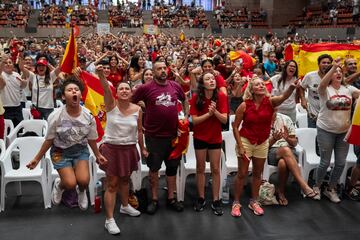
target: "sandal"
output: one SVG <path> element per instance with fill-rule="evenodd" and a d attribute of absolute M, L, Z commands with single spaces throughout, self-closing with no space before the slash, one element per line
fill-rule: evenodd
<path fill-rule="evenodd" d="M 311 191 L 307 193 L 303 193 L 303 197 L 306 198 L 317 200 L 319 197 L 318 193 L 312 190 L 313 191 Z"/>
<path fill-rule="evenodd" d="M 283 206 L 287 206 L 288 205 L 288 201 L 286 197 L 285 198 L 284 194 L 277 193 L 277 197 L 278 199 L 279 205 Z"/>

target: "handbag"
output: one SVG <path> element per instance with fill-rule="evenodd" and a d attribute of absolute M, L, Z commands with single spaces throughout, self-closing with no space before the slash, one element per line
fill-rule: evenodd
<path fill-rule="evenodd" d="M 259 200 L 260 204 L 265 205 L 277 205 L 279 204 L 276 198 L 275 193 L 275 188 L 274 184 L 272 184 L 266 181 L 265 181 L 260 185 L 259 194 Z"/>
<path fill-rule="evenodd" d="M 39 95 L 39 82 L 38 77 L 36 74 L 37 86 L 37 101 L 36 106 L 32 105 L 30 110 L 31 114 L 33 117 L 33 119 L 41 119 L 41 114 L 39 110 L 38 111 Z"/>

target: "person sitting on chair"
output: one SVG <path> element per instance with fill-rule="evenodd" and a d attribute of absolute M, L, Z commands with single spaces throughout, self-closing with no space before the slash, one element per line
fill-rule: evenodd
<path fill-rule="evenodd" d="M 291 119 L 286 115 L 279 113 L 274 114 L 274 118 L 271 130 L 269 142 L 268 163 L 269 165 L 278 166 L 279 181 L 279 185 L 277 188 L 277 194 L 278 200 L 280 205 L 285 206 L 289 203 L 285 196 L 285 188 L 289 173 L 290 171 L 294 177 L 296 181 L 300 186 L 304 197 L 315 199 L 317 195 L 312 189 L 305 181 L 301 174 L 300 169 L 298 165 L 297 158 L 297 154 L 295 148 L 298 142 L 298 141 L 295 135 L 295 128 L 293 123 Z"/>

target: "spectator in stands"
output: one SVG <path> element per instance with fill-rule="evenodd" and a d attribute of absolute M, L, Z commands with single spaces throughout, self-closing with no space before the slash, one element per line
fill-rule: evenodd
<path fill-rule="evenodd" d="M 298 80 L 298 69 L 297 64 L 295 61 L 291 60 L 287 62 L 286 62 L 285 66 L 281 73 L 276 75 L 271 78 L 272 86 L 273 86 L 272 90 L 272 94 L 273 96 L 277 96 L 283 94 L 286 89 L 291 85 Z M 290 97 L 285 100 L 278 108 L 278 111 L 283 114 L 289 116 L 293 123 L 297 122 L 296 121 L 296 92 L 293 92 Z"/>
<path fill-rule="evenodd" d="M 144 84 L 151 82 L 153 79 L 153 73 L 152 69 L 146 68 L 148 69 L 144 69 L 141 83 Z"/>
<path fill-rule="evenodd" d="M 119 83 L 123 80 L 126 74 L 126 70 L 127 68 L 128 62 L 120 56 L 119 55 L 117 52 L 114 52 L 110 58 L 110 73 L 108 77 L 107 78 L 113 85 L 116 88 Z M 123 62 L 124 64 L 124 65 L 122 64 Z"/>
<path fill-rule="evenodd" d="M 22 78 L 14 69 L 14 65 L 11 59 L 7 57 L 2 57 L 0 65 L 0 89 L 3 106 L 5 110 L 4 117 L 6 119 L 10 119 L 13 123 L 16 127 L 23 119 L 21 103 L 21 92 L 27 85 L 27 81 Z"/>
<path fill-rule="evenodd" d="M 212 197 L 213 201 L 211 207 L 215 215 L 222 215 L 223 213 L 221 203 L 219 199 L 220 181 L 220 171 L 221 165 L 220 161 L 222 141 L 222 137 L 221 133 L 222 129 L 222 124 L 226 124 L 227 120 L 227 99 L 226 95 L 216 89 L 216 85 L 215 76 L 211 73 L 205 73 L 200 77 L 198 87 L 197 94 L 194 94 L 190 102 L 190 114 L 192 118 L 193 126 L 193 134 L 196 159 L 196 175 L 198 198 L 194 205 L 194 211 L 203 211 L 206 204 L 205 197 L 205 169 L 206 159 L 208 158 L 211 166 L 212 186 Z"/>
<path fill-rule="evenodd" d="M 298 83 L 294 83 L 285 91 L 283 95 L 270 97 L 270 95 L 266 90 L 263 80 L 255 76 L 249 83 L 244 94 L 244 101 L 236 110 L 234 123 L 232 123 L 234 136 L 236 140 L 236 148 L 238 159 L 238 172 L 235 179 L 234 188 L 234 201 L 232 207 L 231 215 L 235 217 L 241 216 L 240 207 L 240 197 L 243 190 L 245 178 L 247 176 L 250 159 L 252 160 L 253 167 L 251 199 L 248 207 L 253 211 L 255 215 L 263 215 L 264 211 L 258 202 L 259 190 L 264 164 L 267 157 L 269 144 L 268 139 L 270 134 L 272 118 L 274 113 L 274 109 L 287 99 L 292 94 L 293 90 L 297 87 Z M 241 123 L 242 125 L 241 130 L 238 131 Z"/>
<path fill-rule="evenodd" d="M 290 172 L 292 174 L 299 185 L 303 193 L 303 196 L 309 198 L 315 198 L 317 194 L 308 185 L 305 181 L 301 174 L 300 169 L 298 165 L 298 155 L 295 148 L 298 142 L 295 133 L 295 127 L 293 121 L 286 115 L 279 113 L 274 114 L 274 119 L 271 130 L 269 141 L 268 164 L 278 167 L 279 180 L 279 184 L 277 190 L 277 194 L 278 200 L 280 205 L 284 206 L 288 205 L 288 201 L 285 195 L 285 189 L 287 180 Z"/>
<path fill-rule="evenodd" d="M 322 78 L 324 77 L 327 70 L 331 64 L 333 59 L 329 54 L 324 54 L 319 56 L 317 60 L 319 69 L 317 71 L 313 71 L 306 74 L 301 82 L 300 94 L 301 106 L 305 109 L 307 109 L 308 119 L 308 127 L 312 128 L 316 128 L 316 123 L 318 114 L 320 110 L 320 98 L 317 89 L 319 85 Z M 305 90 L 308 90 L 308 99 L 305 98 Z"/>
<path fill-rule="evenodd" d="M 322 79 L 318 87 L 318 89 L 320 100 L 320 109 L 316 124 L 317 124 L 318 135 L 317 136 L 319 144 L 321 161 L 319 166 L 316 170 L 316 183 L 313 190 L 320 195 L 320 188 L 329 167 L 332 153 L 334 150 L 335 156 L 335 165 L 330 176 L 329 185 L 323 192 L 325 196 L 329 198 L 331 202 L 338 203 L 341 201 L 336 192 L 336 187 L 343 170 L 348 152 L 349 144 L 343 140 L 351 124 L 350 118 L 352 102 L 352 98 L 359 98 L 360 90 L 352 86 L 345 86 L 344 77 L 340 66 L 341 62 L 339 57 L 333 63 L 331 68 Z"/>
<path fill-rule="evenodd" d="M 45 140 L 37 155 L 27 164 L 27 168 L 34 169 L 48 150 L 51 147 L 50 154 L 54 168 L 58 171 L 60 178 L 55 179 L 52 195 L 52 203 L 56 205 L 60 204 L 64 190 L 76 189 L 78 196 L 78 203 L 81 210 L 86 210 L 88 207 L 88 201 L 86 193 L 90 177 L 89 168 L 89 155 L 88 144 L 89 144 L 98 162 L 104 164 L 107 160 L 103 157 L 99 151 L 96 143 L 97 135 L 95 119 L 86 108 L 80 105 L 81 93 L 83 86 L 81 82 L 73 78 L 68 78 L 61 87 L 62 97 L 67 104 L 50 114 L 48 121 L 49 126 Z"/>
<path fill-rule="evenodd" d="M 144 146 L 142 127 L 142 112 L 140 107 L 130 102 L 131 94 L 131 88 L 128 82 L 120 82 L 117 87 L 117 100 L 114 98 L 108 82 L 103 73 L 102 65 L 97 65 L 96 72 L 100 79 L 100 82 L 104 90 L 104 101 L 107 114 L 107 121 L 103 143 L 99 150 L 108 161 L 106 165 L 99 165 L 106 172 L 107 178 L 107 186 L 104 197 L 106 212 L 106 216 L 105 227 L 110 234 L 118 234 L 120 231 L 113 217 L 117 191 L 120 190 L 121 202 L 120 212 L 132 216 L 139 216 L 140 212 L 132 207 L 128 202 L 129 185 L 131 173 L 138 169 L 138 162 L 140 158 L 136 145 L 138 141 L 142 155 L 147 158 L 148 154 Z"/>

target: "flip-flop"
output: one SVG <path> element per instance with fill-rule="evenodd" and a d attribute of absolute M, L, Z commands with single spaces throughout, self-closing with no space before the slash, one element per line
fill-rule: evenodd
<path fill-rule="evenodd" d="M 279 205 L 283 206 L 287 206 L 288 205 L 288 201 L 284 195 L 280 196 L 279 192 L 278 194 L 277 192 L 277 196 L 279 204 Z"/>
<path fill-rule="evenodd" d="M 315 198 L 318 194 L 314 191 L 311 191 L 306 194 L 304 192 L 303 195 L 304 198 L 315 199 Z"/>

